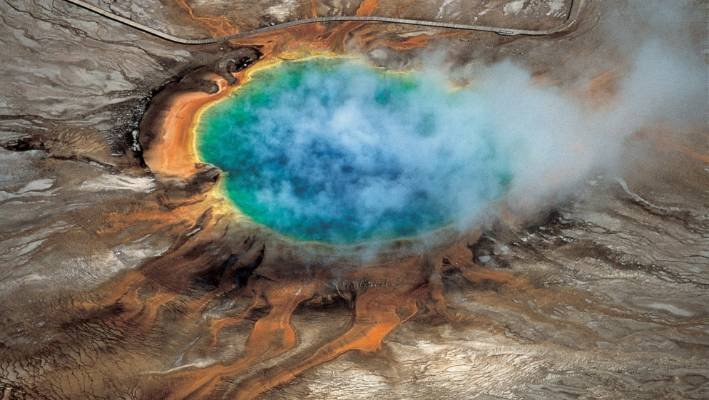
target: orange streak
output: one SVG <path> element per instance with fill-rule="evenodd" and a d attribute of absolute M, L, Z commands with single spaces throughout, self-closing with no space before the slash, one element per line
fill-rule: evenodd
<path fill-rule="evenodd" d="M 678 143 L 668 135 L 659 131 L 663 129 L 662 125 L 655 130 L 650 130 L 638 132 L 632 136 L 635 139 L 648 139 L 654 141 L 655 148 L 662 152 L 676 151 L 691 159 L 707 164 L 709 164 L 709 154 L 698 151 L 696 149 L 684 144 Z M 704 144 L 709 145 L 709 141 Z"/>
<path fill-rule="evenodd" d="M 587 91 L 588 97 L 597 105 L 601 105 L 608 102 L 616 92 L 618 87 L 619 73 L 615 70 L 608 70 L 595 76 L 589 83 Z"/>
<path fill-rule="evenodd" d="M 378 0 L 364 0 L 360 5 L 357 10 L 356 13 L 357 16 L 367 16 L 372 15 L 373 11 L 374 12 L 378 5 Z"/>
<path fill-rule="evenodd" d="M 699 152 L 688 146 L 674 142 L 670 139 L 666 137 L 659 136 L 655 138 L 657 143 L 657 147 L 663 149 L 667 149 L 677 151 L 690 158 L 704 163 L 709 165 L 709 154 Z"/>
<path fill-rule="evenodd" d="M 241 400 L 252 399 L 276 386 L 289 382 L 305 371 L 316 366 L 332 360 L 349 351 L 358 350 L 364 352 L 373 352 L 378 351 L 384 338 L 399 325 L 415 314 L 417 310 L 415 292 L 398 293 L 386 288 L 370 288 L 356 300 L 356 314 L 352 327 L 342 335 L 329 343 L 321 347 L 311 356 L 292 368 L 275 370 L 273 374 L 264 374 L 244 381 L 237 389 L 236 399 Z"/>
<path fill-rule="evenodd" d="M 484 281 L 493 281 L 504 285 L 510 288 L 517 289 L 529 288 L 530 284 L 525 280 L 517 277 L 512 274 L 505 272 L 486 269 L 479 269 L 464 269 L 462 272 L 464 277 L 469 281 L 473 283 L 480 283 Z"/>
<path fill-rule="evenodd" d="M 205 105 L 224 96 L 228 91 L 224 90 L 227 86 L 226 80 L 214 74 L 214 80 L 219 86 L 219 92 L 211 94 L 199 91 L 179 94 L 173 97 L 163 112 L 162 122 L 158 135 L 144 155 L 144 159 L 152 171 L 159 174 L 169 176 L 189 177 L 197 171 L 195 164 L 197 157 L 194 147 L 192 131 L 192 125 L 199 110 Z"/>
<path fill-rule="evenodd" d="M 189 14 L 190 18 L 198 22 L 202 25 L 215 37 L 231 35 L 231 34 L 238 33 L 238 29 L 232 25 L 230 21 L 224 16 L 196 16 L 192 7 L 187 2 L 187 0 L 176 0 L 178 5 Z"/>
<path fill-rule="evenodd" d="M 236 374 L 259 361 L 275 357 L 289 350 L 295 346 L 297 337 L 291 323 L 292 314 L 300 303 L 312 297 L 315 289 L 315 284 L 289 283 L 264 289 L 263 295 L 271 306 L 271 310 L 267 315 L 256 322 L 247 341 L 244 354 L 240 359 L 228 364 L 219 364 L 204 368 L 170 374 L 180 379 L 181 383 L 174 386 L 169 399 L 183 399 L 188 397 L 199 398 L 204 398 L 214 391 L 224 377 Z"/>

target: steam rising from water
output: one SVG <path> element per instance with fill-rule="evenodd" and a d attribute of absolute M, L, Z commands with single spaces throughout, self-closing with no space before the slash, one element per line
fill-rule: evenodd
<path fill-rule="evenodd" d="M 205 159 L 228 171 L 227 188 L 238 205 L 256 220 L 292 236 L 338 243 L 418 234 L 449 223 L 462 229 L 476 222 L 489 205 L 503 196 L 514 209 L 527 210 L 564 197 L 594 170 L 613 168 L 618 159 L 624 139 L 639 129 L 657 122 L 687 122 L 701 117 L 707 102 L 703 61 L 689 46 L 676 45 L 684 33 L 666 31 L 669 21 L 662 20 L 663 35 L 653 35 L 652 24 L 643 28 L 643 38 L 615 33 L 614 37 L 632 37 L 627 52 L 635 55 L 610 104 L 598 109 L 558 88 L 536 84 L 524 68 L 507 61 L 476 71 L 469 86 L 454 88 L 443 68 L 435 67 L 396 76 L 353 61 L 315 61 L 292 63 L 258 74 L 231 99 L 211 108 L 201 121 L 200 152 Z"/>
<path fill-rule="evenodd" d="M 232 98 L 210 109 L 203 119 L 201 149 L 207 160 L 228 171 L 227 189 L 238 206 L 257 221 L 289 235 L 304 239 L 342 243 L 413 235 L 448 224 L 471 220 L 488 204 L 503 193 L 511 178 L 509 167 L 514 158 L 512 136 L 498 134 L 498 123 L 491 116 L 485 90 L 453 90 L 443 78 L 414 73 L 405 75 L 386 73 L 354 61 L 320 59 L 286 64 L 259 73 Z"/>

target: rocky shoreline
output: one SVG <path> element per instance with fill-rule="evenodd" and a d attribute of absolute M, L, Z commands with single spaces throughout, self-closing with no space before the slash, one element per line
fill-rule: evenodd
<path fill-rule="evenodd" d="M 237 84 L 237 74 L 259 59 L 261 55 L 256 49 L 249 47 L 242 47 L 234 50 L 221 58 L 211 66 L 203 66 L 190 71 L 173 82 L 166 85 L 152 100 L 141 121 L 139 131 L 139 139 L 144 159 L 152 172 L 160 175 L 186 178 L 195 173 L 197 160 L 193 150 L 191 133 L 193 121 L 197 112 L 204 104 L 215 100 L 226 93 L 229 86 Z"/>

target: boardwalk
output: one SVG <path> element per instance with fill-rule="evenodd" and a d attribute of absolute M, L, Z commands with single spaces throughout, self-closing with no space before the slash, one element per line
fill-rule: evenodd
<path fill-rule="evenodd" d="M 375 16 L 336 16 L 318 17 L 296 20 L 273 25 L 221 37 L 193 39 L 180 37 L 163 32 L 121 16 L 81 0 L 63 0 L 115 21 L 171 42 L 187 45 L 201 45 L 217 43 L 244 38 L 306 24 L 353 21 L 368 23 L 387 23 L 422 26 L 436 28 L 462 30 L 492 32 L 503 35 L 545 36 L 565 32 L 574 26 L 586 0 L 573 0 L 568 16 L 565 22 L 554 28 L 541 30 L 530 30 L 479 25 L 451 23 L 435 21 Z"/>

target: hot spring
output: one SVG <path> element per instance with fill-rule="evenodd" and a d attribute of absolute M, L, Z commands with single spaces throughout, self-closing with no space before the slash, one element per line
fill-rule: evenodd
<path fill-rule="evenodd" d="M 415 237 L 443 227 L 471 222 L 488 205 L 503 195 L 512 178 L 509 160 L 509 145 L 498 140 L 496 123 L 487 110 L 484 92 L 474 88 L 456 89 L 448 82 L 420 72 L 388 72 L 354 59 L 316 58 L 302 61 L 285 62 L 253 72 L 248 82 L 204 110 L 195 128 L 197 153 L 202 161 L 215 165 L 225 172 L 224 189 L 227 196 L 240 211 L 254 221 L 292 239 L 345 244 Z"/>

